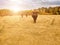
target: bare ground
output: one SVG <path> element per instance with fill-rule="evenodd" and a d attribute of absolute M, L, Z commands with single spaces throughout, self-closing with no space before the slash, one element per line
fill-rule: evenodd
<path fill-rule="evenodd" d="M 33 23 L 33 20 L 31 16 L 25 17 L 24 15 L 23 19 L 21 16 L 8 16 L 0 17 L 0 45 L 60 45 L 60 16 L 59 15 L 55 16 L 57 15 L 42 15 L 38 17 L 37 22 L 38 23 Z"/>

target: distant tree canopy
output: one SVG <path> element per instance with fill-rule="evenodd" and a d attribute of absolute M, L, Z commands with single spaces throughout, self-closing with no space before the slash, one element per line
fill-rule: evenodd
<path fill-rule="evenodd" d="M 60 6 L 56 6 L 58 7 L 47 7 L 49 8 L 44 7 L 36 9 L 37 11 L 38 9 L 39 15 L 60 15 Z M 31 15 L 33 11 L 31 10 L 25 10 L 24 12 L 23 10 L 21 14 L 24 14 L 22 15 L 26 14 Z M 33 10 L 34 10 L 34 9 L 33 8 Z M 20 13 L 20 12 L 19 11 L 19 13 Z"/>
<path fill-rule="evenodd" d="M 0 16 L 2 16 L 11 15 L 12 13 L 13 12 L 8 9 L 0 9 Z"/>
<path fill-rule="evenodd" d="M 49 15 L 60 15 L 60 7 L 51 7 L 47 8 L 41 7 L 43 8 L 38 8 L 39 12 L 39 14 L 41 14 L 46 15 L 44 14 Z"/>
<path fill-rule="evenodd" d="M 45 7 L 35 9 L 38 10 L 40 16 L 41 15 L 60 15 L 60 6 L 56 6 L 58 7 L 50 7 L 47 8 Z M 8 9 L 0 9 L 0 16 L 13 15 L 14 15 L 13 11 L 12 11 Z M 31 10 L 23 10 L 25 11 L 20 11 L 17 13 L 14 14 L 18 15 L 31 15 L 33 11 Z M 34 10 L 34 9 L 33 8 L 33 10 Z"/>

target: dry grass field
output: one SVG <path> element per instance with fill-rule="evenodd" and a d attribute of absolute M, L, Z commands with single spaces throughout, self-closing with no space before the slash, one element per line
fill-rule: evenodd
<path fill-rule="evenodd" d="M 31 16 L 25 17 L 24 15 L 23 19 L 21 16 L 8 16 L 0 17 L 0 45 L 60 45 L 60 16 L 58 15 L 40 15 L 39 17 L 38 15 L 37 23 L 33 23 L 33 20 Z"/>

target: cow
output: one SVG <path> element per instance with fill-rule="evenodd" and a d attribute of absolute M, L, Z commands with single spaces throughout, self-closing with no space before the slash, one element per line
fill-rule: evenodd
<path fill-rule="evenodd" d="M 35 8 L 32 12 L 32 17 L 35 24 L 38 16 L 38 12 Z"/>

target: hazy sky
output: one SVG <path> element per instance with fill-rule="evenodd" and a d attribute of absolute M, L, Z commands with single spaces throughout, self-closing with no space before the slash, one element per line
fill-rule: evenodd
<path fill-rule="evenodd" d="M 13 9 L 14 8 L 18 8 L 22 10 L 23 9 L 31 9 L 41 7 L 45 6 L 43 7 L 54 6 L 60 6 L 60 0 L 0 0 L 0 8 L 8 8 Z"/>

